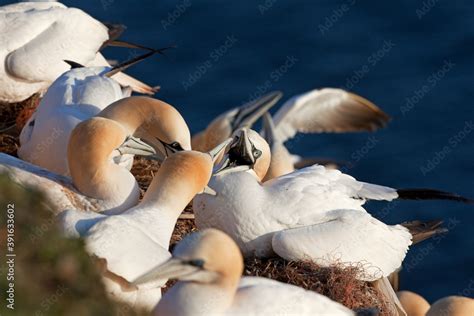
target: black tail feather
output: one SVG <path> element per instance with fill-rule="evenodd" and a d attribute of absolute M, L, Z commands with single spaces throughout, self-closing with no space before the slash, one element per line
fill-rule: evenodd
<path fill-rule="evenodd" d="M 421 189 L 398 189 L 397 192 L 400 199 L 415 200 L 449 200 L 461 202 L 470 204 L 474 204 L 474 200 L 461 196 L 457 194 L 439 190 L 429 189 L 419 188 Z"/>

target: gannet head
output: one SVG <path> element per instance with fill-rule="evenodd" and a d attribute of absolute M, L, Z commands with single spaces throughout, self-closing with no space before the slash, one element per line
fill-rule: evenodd
<path fill-rule="evenodd" d="M 162 101 L 148 97 L 137 96 L 124 98 L 113 103 L 101 112 L 99 116 L 112 119 L 124 125 L 129 132 L 135 136 L 139 137 L 158 150 L 166 157 L 173 153 L 184 150 L 191 150 L 191 139 L 189 129 L 184 119 L 178 111 L 172 106 Z"/>
<path fill-rule="evenodd" d="M 172 258 L 136 279 L 133 283 L 137 285 L 147 283 L 153 280 L 164 279 L 176 279 L 182 281 L 195 282 L 205 284 L 219 284 L 236 289 L 243 271 L 243 257 L 236 243 L 227 235 L 221 231 L 214 229 L 206 229 L 186 236 L 174 249 Z"/>
<path fill-rule="evenodd" d="M 440 299 L 431 305 L 431 307 L 426 314 L 426 316 L 447 315 L 457 316 L 466 315 L 470 315 L 474 309 L 474 299 L 466 297 L 458 296 L 451 296 Z"/>
<path fill-rule="evenodd" d="M 271 157 L 271 152 L 268 143 L 255 131 L 244 128 L 234 133 L 233 143 L 231 143 L 227 154 L 223 161 L 219 166 L 215 174 L 220 174 L 238 171 L 253 170 L 260 181 L 264 178 L 270 165 Z"/>
<path fill-rule="evenodd" d="M 78 124 L 72 132 L 69 140 L 67 153 L 69 170 L 74 184 L 79 191 L 88 196 L 99 199 L 107 199 L 116 204 L 120 204 L 127 201 L 128 205 L 121 205 L 124 207 L 130 206 L 138 201 L 139 191 L 136 181 L 129 171 L 124 168 L 114 164 L 111 158 L 115 150 L 126 144 L 129 140 L 128 134 L 126 130 L 121 124 L 109 119 L 99 117 L 95 117 Z M 142 148 L 146 148 L 145 144 Z"/>
<path fill-rule="evenodd" d="M 282 93 L 278 91 L 273 91 L 257 99 L 247 103 L 239 107 L 230 110 L 220 115 L 209 124 L 205 131 L 205 137 L 203 141 L 206 145 L 200 149 L 208 150 L 220 143 L 230 136 L 236 131 L 244 127 L 251 128 L 256 121 L 274 105 L 275 105 L 282 96 Z"/>
<path fill-rule="evenodd" d="M 426 313 L 430 307 L 429 303 L 421 296 L 413 292 L 407 291 L 400 291 L 396 293 L 402 305 L 407 314 L 416 316 L 419 315 L 426 315 Z"/>

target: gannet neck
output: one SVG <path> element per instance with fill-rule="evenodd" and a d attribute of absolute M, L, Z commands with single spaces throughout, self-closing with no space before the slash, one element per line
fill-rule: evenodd
<path fill-rule="evenodd" d="M 220 143 L 229 137 L 232 133 L 232 129 L 230 121 L 230 118 L 236 114 L 238 110 L 234 109 L 222 114 L 213 120 L 207 127 L 204 132 L 202 143 L 199 149 L 203 151 L 207 151 L 213 148 Z"/>
<path fill-rule="evenodd" d="M 248 138 L 250 142 L 254 145 L 256 149 L 260 150 L 262 153 L 260 157 L 256 161 L 253 167 L 253 169 L 259 180 L 259 182 L 263 180 L 270 166 L 271 158 L 272 160 L 271 152 L 270 148 L 268 144 L 256 131 L 249 129 L 247 133 L 248 133 Z"/>
<path fill-rule="evenodd" d="M 113 121 L 104 118 L 96 117 L 80 123 L 76 127 L 71 134 L 68 146 L 68 163 L 70 172 L 74 186 L 83 194 L 94 198 L 109 201 L 112 209 L 116 207 L 123 209 L 127 209 L 138 203 L 139 193 L 138 184 L 131 173 L 122 167 L 115 164 L 110 158 L 113 151 L 117 148 L 125 141 L 127 134 L 125 129 L 119 124 Z"/>
<path fill-rule="evenodd" d="M 169 243 L 174 227 L 179 216 L 196 194 L 202 192 L 210 179 L 213 165 L 211 157 L 207 154 L 193 151 L 182 151 L 171 156 L 164 161 L 154 178 L 147 191 L 140 205 L 126 214 L 132 214 L 137 220 L 141 221 L 152 230 L 151 234 L 162 241 Z"/>
<path fill-rule="evenodd" d="M 99 114 L 99 116 L 111 119 L 123 125 L 127 130 L 130 135 L 133 134 L 153 144 L 157 143 L 157 139 L 168 144 L 178 142 L 184 150 L 191 150 L 191 138 L 189 129 L 184 119 L 178 111 L 172 106 L 162 101 L 148 97 L 134 96 L 119 100 L 111 104 Z"/>
<path fill-rule="evenodd" d="M 291 155 L 284 145 L 285 144 L 279 143 L 274 143 L 271 147 L 271 160 L 270 165 L 263 180 L 263 182 L 270 180 L 295 171 L 292 159 L 291 160 Z"/>

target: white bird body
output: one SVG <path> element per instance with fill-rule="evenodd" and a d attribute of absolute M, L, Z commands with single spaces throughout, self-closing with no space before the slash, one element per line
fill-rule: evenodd
<path fill-rule="evenodd" d="M 250 139 L 245 129 L 235 137 L 238 145 L 232 144 L 227 157 L 222 165 L 229 164 L 230 168 L 213 176 L 208 185 L 217 192 L 217 196 L 201 195 L 196 197 L 193 204 L 197 227 L 201 229 L 210 227 L 219 229 L 230 235 L 237 243 L 245 256 L 269 257 L 276 254 L 288 260 L 312 260 L 324 266 L 329 266 L 336 263 L 346 264 L 362 263 L 364 270 L 359 279 L 372 281 L 387 276 L 400 266 L 405 256 L 412 237 L 407 228 L 398 225 L 390 227 L 371 217 L 362 206 L 369 199 L 389 201 L 398 197 L 397 191 L 392 188 L 361 182 L 337 170 L 331 170 L 321 166 L 308 167 L 264 183 L 260 182 L 268 168 L 270 159 L 269 148 L 265 141 L 254 131 L 249 131 Z M 256 155 L 247 159 L 241 158 L 233 162 L 228 159 L 235 158 L 236 149 Z M 240 161 L 253 161 L 251 166 L 234 166 Z"/>
<path fill-rule="evenodd" d="M 102 200 L 88 197 L 78 191 L 74 186 L 70 178 L 56 174 L 4 153 L 0 153 L 0 172 L 9 174 L 13 181 L 23 186 L 29 186 L 34 187 L 44 193 L 48 201 L 53 207 L 52 213 L 56 214 L 66 209 L 79 209 L 85 211 L 99 212 L 113 207 L 112 203 Z"/>
<path fill-rule="evenodd" d="M 196 223 L 199 228 L 214 227 L 221 229 L 226 232 L 235 239 L 246 257 L 252 254 L 264 257 L 270 256 L 273 252 L 271 241 L 274 232 L 319 223 L 325 219 L 329 211 L 340 209 L 349 209 L 365 212 L 362 206 L 367 199 L 382 199 L 391 200 L 397 197 L 397 192 L 393 189 L 361 182 L 337 170 L 329 170 L 322 166 L 311 166 L 261 184 L 253 171 L 241 172 L 233 172 L 214 176 L 208 185 L 219 194 L 215 196 L 202 195 L 195 198 L 193 205 L 196 218 Z"/>
<path fill-rule="evenodd" d="M 251 316 L 270 315 L 314 315 L 355 316 L 354 312 L 324 296 L 314 292 L 308 291 L 296 286 L 260 277 L 242 277 L 233 297 L 226 297 L 227 293 L 218 287 L 201 284 L 178 283 L 169 290 L 160 302 L 155 312 L 155 316 L 167 315 L 192 316 L 206 315 L 213 316 L 236 316 L 247 315 Z M 221 312 L 215 312 L 215 304 L 206 303 L 220 300 L 224 302 L 231 300 L 231 305 Z"/>
<path fill-rule="evenodd" d="M 105 25 L 76 8 L 69 8 L 59 2 L 28 2 L 12 4 L 0 7 L 0 40 L 2 44 L 0 51 L 0 102 L 18 102 L 26 99 L 37 92 L 43 93 L 53 81 L 71 67 L 63 60 L 70 60 L 86 66 L 110 66 L 98 51 L 109 38 L 108 29 Z M 124 74 L 117 74 L 116 80 L 125 86 L 130 85 L 136 92 L 151 93 L 152 88 Z"/>
<path fill-rule="evenodd" d="M 110 104 L 129 95 L 126 91 L 124 92 L 120 86 L 115 80 L 101 75 L 107 71 L 110 67 L 87 67 L 71 69 L 59 77 L 49 88 L 36 110 L 25 125 L 20 135 L 20 147 L 17 154 L 22 159 L 47 169 L 58 174 L 69 175 L 67 163 L 67 147 L 71 133 L 77 124 L 98 114 Z M 116 162 L 130 170 L 133 161 L 133 156 L 129 155 L 116 157 Z"/>
<path fill-rule="evenodd" d="M 259 277 L 241 277 L 243 266 L 243 259 L 238 247 L 232 239 L 222 232 L 214 229 L 208 229 L 187 235 L 176 247 L 173 252 L 173 257 L 143 275 L 134 282 L 139 285 L 169 277 L 178 281 L 172 288 L 167 291 L 154 310 L 154 316 L 174 315 L 178 316 L 205 315 L 302 315 L 356 315 L 352 311 L 340 304 L 322 295 L 298 287 Z"/>
<path fill-rule="evenodd" d="M 161 288 L 165 283 L 161 281 L 155 282 L 144 288 L 133 287 L 130 282 L 151 269 L 158 263 L 162 263 L 170 258 L 169 243 L 177 220 L 181 212 L 191 200 L 195 194 L 203 190 L 210 178 L 213 164 L 211 156 L 202 153 L 186 151 L 175 154 L 164 161 L 140 204 L 118 215 L 106 216 L 99 214 L 87 214 L 81 211 L 67 210 L 60 217 L 60 223 L 67 235 L 74 237 L 79 235 L 85 239 L 87 249 L 90 254 L 105 261 L 106 271 L 105 278 L 105 284 L 110 295 L 115 299 L 132 305 L 150 310 L 156 305 L 161 296 Z"/>

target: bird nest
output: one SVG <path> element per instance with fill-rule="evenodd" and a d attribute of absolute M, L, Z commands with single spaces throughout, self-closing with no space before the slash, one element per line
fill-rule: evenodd
<path fill-rule="evenodd" d="M 270 259 L 248 259 L 245 263 L 244 275 L 265 277 L 301 287 L 324 295 L 354 310 L 364 308 L 378 308 L 381 315 L 389 315 L 388 303 L 382 294 L 377 291 L 371 283 L 357 280 L 356 276 L 360 273 L 360 267 L 345 267 L 336 265 L 331 267 L 322 267 L 310 262 L 289 262 L 279 258 Z M 38 102 L 37 96 L 35 96 L 19 104 L 15 104 L 11 107 L 0 105 L 0 116 L 6 128 L 8 124 L 14 124 L 16 128 L 11 128 L 7 131 L 0 132 L 0 151 L 15 156 L 19 143 L 19 132 Z M 159 168 L 159 164 L 139 157 L 134 163 L 132 171 L 138 182 L 142 192 L 142 196 L 150 184 L 154 175 Z M 192 208 L 190 204 L 183 213 L 188 215 L 187 219 L 178 219 L 171 241 L 171 248 L 189 233 L 197 230 L 192 215 Z M 36 266 L 32 264 L 31 269 L 21 271 L 26 274 L 44 274 L 34 272 Z M 45 283 L 52 282 L 57 285 L 43 285 L 49 288 L 57 286 L 58 281 L 56 275 L 53 281 L 44 279 Z M 70 251 L 65 253 L 62 260 L 69 264 Z M 34 250 L 38 252 L 37 256 L 48 256 L 35 246 Z M 72 291 L 63 298 L 69 298 L 71 294 L 77 293 Z M 91 285 L 84 284 L 83 289 L 87 288 Z M 133 314 L 128 309 L 127 314 Z M 47 273 L 56 273 L 54 270 Z M 173 284 L 169 282 L 168 287 Z"/>

